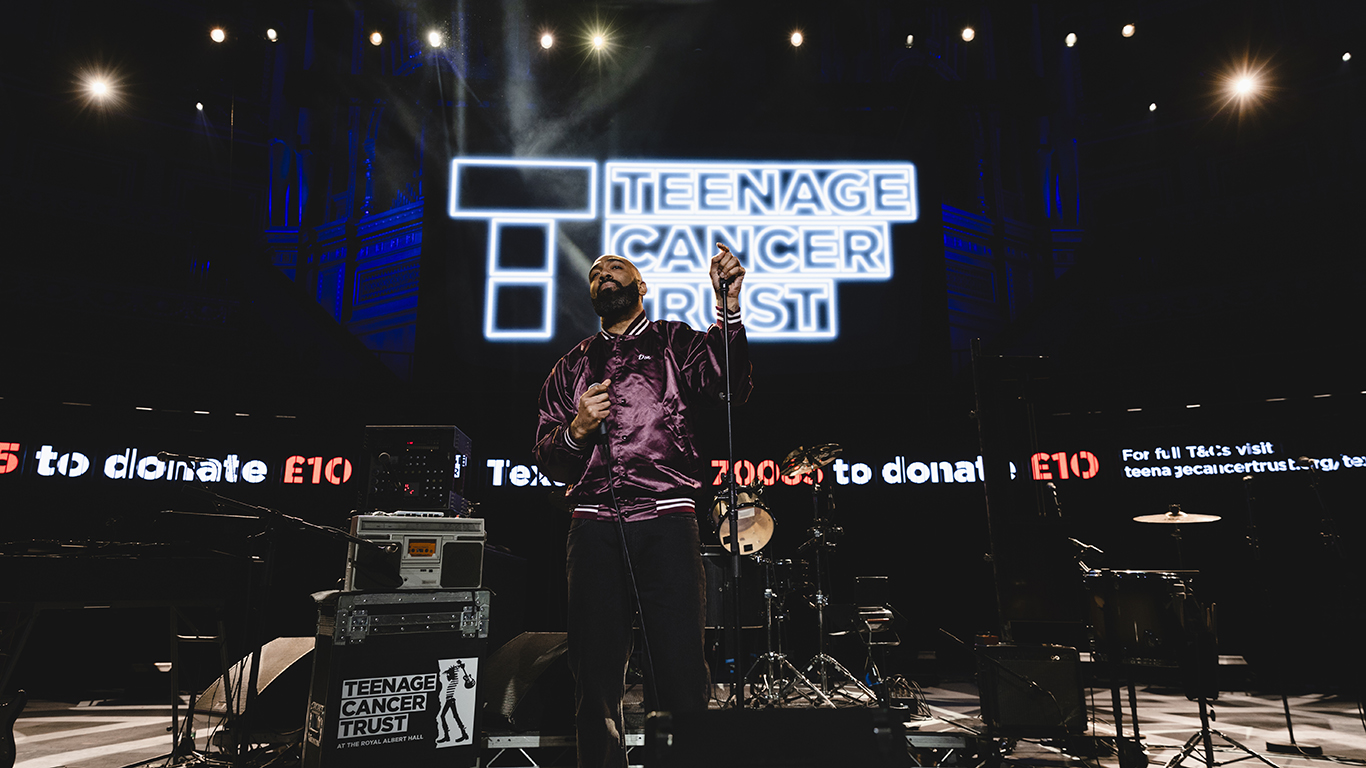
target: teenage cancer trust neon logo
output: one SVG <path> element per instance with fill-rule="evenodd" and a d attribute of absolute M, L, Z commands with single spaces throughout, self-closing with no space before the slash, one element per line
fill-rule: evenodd
<path fill-rule="evenodd" d="M 594 161 L 457 157 L 453 162 L 449 214 L 452 218 L 481 219 L 489 222 L 484 333 L 492 341 L 549 340 L 554 334 L 557 221 L 602 221 L 600 252 L 624 255 L 638 266 L 650 288 L 644 303 L 651 319 L 679 320 L 701 330 L 712 322 L 714 300 L 706 271 L 715 241 L 724 242 L 748 269 L 742 295 L 747 333 L 753 340 L 831 340 L 839 337 L 837 287 L 842 281 L 887 281 L 892 273 L 891 225 L 918 219 L 914 165 L 907 163 L 606 162 L 602 168 Z"/>

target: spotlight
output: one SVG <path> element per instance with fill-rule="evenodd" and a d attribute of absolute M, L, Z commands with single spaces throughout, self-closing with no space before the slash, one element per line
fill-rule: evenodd
<path fill-rule="evenodd" d="M 1157 104 L 1154 102 L 1149 104 L 1148 109 L 1151 112 L 1155 112 L 1157 108 Z"/>
<path fill-rule="evenodd" d="M 597 51 L 600 51 L 604 49 L 607 43 L 606 37 L 602 33 L 593 34 L 591 41 L 593 49 Z"/>
<path fill-rule="evenodd" d="M 1076 33 L 1069 33 L 1066 35 L 1065 42 L 1066 46 L 1070 48 L 1075 46 L 1078 39 Z"/>
<path fill-rule="evenodd" d="M 86 108 L 93 108 L 102 110 L 120 107 L 123 99 L 120 77 L 118 71 L 90 67 L 77 72 L 72 84 L 78 93 Z"/>
<path fill-rule="evenodd" d="M 964 42 L 971 42 L 975 37 L 975 31 L 970 25 L 962 30 L 961 35 Z"/>
<path fill-rule="evenodd" d="M 1351 52 L 1344 52 L 1342 56 L 1342 61 L 1347 62 L 1351 60 Z"/>
<path fill-rule="evenodd" d="M 268 28 L 265 33 L 267 39 L 271 42 L 278 42 L 278 34 L 276 30 L 272 28 Z"/>
<path fill-rule="evenodd" d="M 213 27 L 210 32 L 210 39 L 217 43 L 223 43 L 226 37 L 226 33 L 224 29 L 220 27 Z"/>
<path fill-rule="evenodd" d="M 203 112 L 204 106 L 201 102 L 196 102 L 195 106 L 197 111 Z"/>
<path fill-rule="evenodd" d="M 913 48 L 914 44 L 914 35 L 909 33 L 906 37 L 905 46 L 907 48 Z"/>
<path fill-rule="evenodd" d="M 380 31 L 376 30 L 371 33 L 369 37 L 369 41 L 372 46 L 380 46 L 383 42 L 383 36 Z"/>
<path fill-rule="evenodd" d="M 795 31 L 791 33 L 790 42 L 793 47 L 800 47 L 804 40 L 803 34 L 799 31 Z"/>
<path fill-rule="evenodd" d="M 1258 88 L 1258 83 L 1256 79 L 1249 75 L 1244 75 L 1233 81 L 1232 88 L 1235 94 L 1241 97 L 1245 97 L 1253 93 Z"/>
<path fill-rule="evenodd" d="M 1136 31 L 1136 28 L 1134 24 L 1127 24 L 1123 26 L 1121 33 L 1123 37 L 1128 38 L 1133 37 Z"/>
<path fill-rule="evenodd" d="M 554 41 L 553 35 L 547 32 L 540 37 L 540 44 L 542 48 L 547 50 L 553 47 Z"/>
<path fill-rule="evenodd" d="M 428 32 L 427 36 L 427 40 L 430 46 L 434 48 L 442 46 L 443 38 L 439 31 L 433 30 Z"/>

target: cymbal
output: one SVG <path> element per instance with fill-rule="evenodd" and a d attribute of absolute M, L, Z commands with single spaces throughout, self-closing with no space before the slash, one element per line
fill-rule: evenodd
<path fill-rule="evenodd" d="M 1142 515 L 1131 518 L 1136 522 L 1145 523 L 1185 524 L 1206 523 L 1220 520 L 1221 516 L 1214 515 L 1192 514 L 1178 511 L 1158 514 Z"/>
<path fill-rule="evenodd" d="M 783 476 L 795 477 L 806 474 L 829 465 L 842 454 L 842 448 L 837 444 L 830 443 L 810 447 L 800 446 L 789 453 L 780 464 L 780 470 Z"/>

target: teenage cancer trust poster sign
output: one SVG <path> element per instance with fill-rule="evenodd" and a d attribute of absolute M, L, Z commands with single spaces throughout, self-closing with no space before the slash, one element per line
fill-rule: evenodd
<path fill-rule="evenodd" d="M 894 162 L 817 163 L 610 161 L 486 158 L 453 159 L 448 213 L 452 218 L 485 220 L 489 225 L 483 334 L 490 341 L 545 341 L 554 336 L 557 226 L 566 221 L 598 221 L 601 225 L 600 252 L 626 256 L 638 266 L 650 290 L 644 302 L 651 319 L 680 320 L 702 330 L 713 320 L 714 303 L 706 267 L 716 242 L 724 242 L 748 269 L 742 296 L 749 339 L 831 341 L 839 336 L 838 286 L 845 281 L 887 281 L 893 272 L 891 224 L 916 221 L 918 214 L 914 165 Z M 511 301 L 520 305 L 514 322 L 501 308 Z"/>

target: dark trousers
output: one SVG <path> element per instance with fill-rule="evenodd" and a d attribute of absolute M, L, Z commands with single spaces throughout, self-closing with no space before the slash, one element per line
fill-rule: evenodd
<path fill-rule="evenodd" d="M 575 679 L 577 745 L 580 768 L 624 768 L 626 761 L 622 707 L 627 666 L 632 647 L 635 604 L 621 552 L 619 530 L 615 521 L 573 520 L 567 542 L 569 664 Z M 679 711 L 706 709 L 710 682 L 704 653 L 705 583 L 695 515 L 676 514 L 649 520 L 625 523 L 625 533 L 639 591 L 644 628 L 652 662 L 646 665 L 646 708 Z"/>

